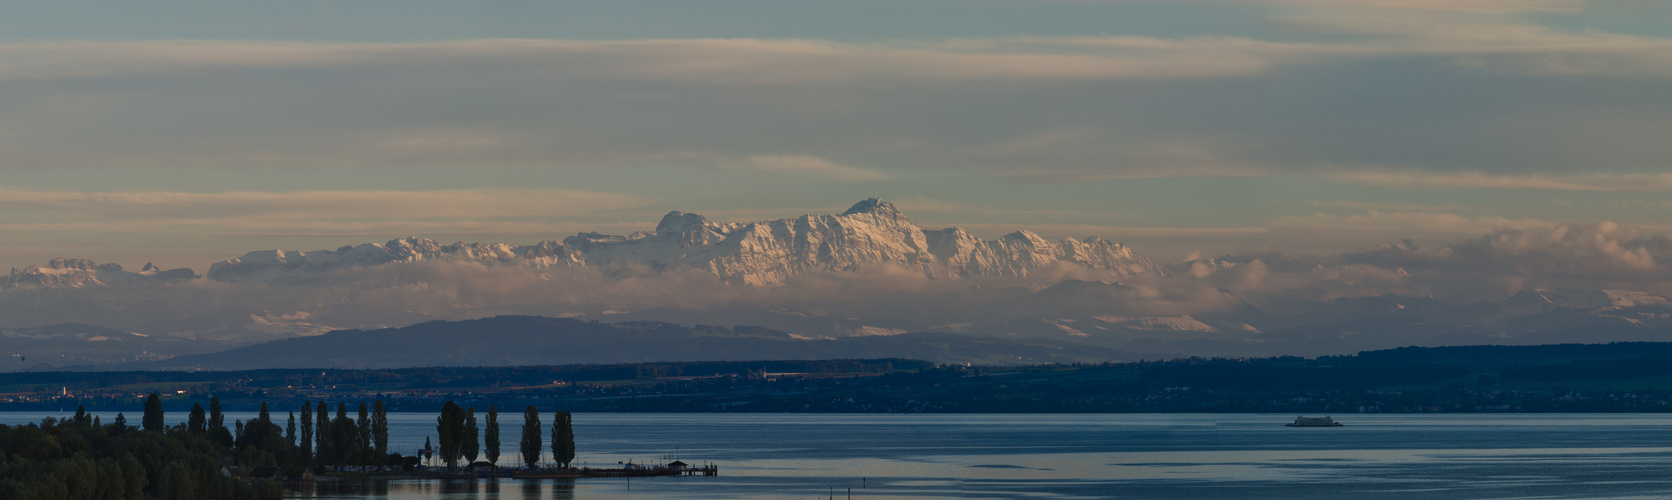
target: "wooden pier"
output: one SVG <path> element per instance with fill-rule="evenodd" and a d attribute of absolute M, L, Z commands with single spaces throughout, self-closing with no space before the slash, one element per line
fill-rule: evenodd
<path fill-rule="evenodd" d="M 611 477 L 653 477 L 676 476 L 718 476 L 718 465 L 689 466 L 677 463 L 673 466 L 631 467 L 604 469 L 583 468 L 577 469 L 552 469 L 531 471 L 525 470 L 513 470 L 510 477 L 522 479 L 565 479 Z"/>

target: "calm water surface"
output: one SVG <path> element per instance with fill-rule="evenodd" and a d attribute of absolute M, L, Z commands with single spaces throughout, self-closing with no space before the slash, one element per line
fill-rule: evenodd
<path fill-rule="evenodd" d="M 1663 498 L 1672 495 L 1672 416 L 1511 414 L 1471 415 L 1341 415 L 1342 428 L 1298 429 L 1281 426 L 1293 415 L 847 415 L 761 414 L 575 414 L 575 430 L 582 464 L 604 466 L 627 460 L 656 463 L 675 455 L 689 463 L 719 463 L 722 476 L 554 481 L 481 480 L 465 481 L 412 480 L 324 483 L 297 498 L 484 499 L 825 498 L 829 496 L 875 499 L 950 498 Z M 391 442 L 399 453 L 418 448 L 435 431 L 433 414 L 391 414 Z M 502 419 L 503 463 L 516 461 L 521 412 L 507 412 Z M 39 420 L 40 413 L 0 413 L 0 424 Z M 228 420 L 250 418 L 248 414 L 228 413 Z"/>

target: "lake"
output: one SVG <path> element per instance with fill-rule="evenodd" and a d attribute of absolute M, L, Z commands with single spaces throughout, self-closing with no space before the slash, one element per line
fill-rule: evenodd
<path fill-rule="evenodd" d="M 1335 415 L 1345 428 L 1284 428 L 1293 415 L 1213 414 L 1018 415 L 870 414 L 575 414 L 574 423 L 580 464 L 601 467 L 623 462 L 660 463 L 675 457 L 689 463 L 718 463 L 721 476 L 527 481 L 507 480 L 455 481 L 421 480 L 325 483 L 298 498 L 477 499 L 781 498 L 847 498 L 850 487 L 854 498 L 1414 498 L 1663 498 L 1672 494 L 1672 416 L 1632 414 L 1515 414 Z M 434 433 L 434 414 L 391 413 L 391 448 L 408 455 Z M 521 412 L 502 414 L 502 464 L 518 461 Z M 39 420 L 41 413 L 0 412 L 0 424 Z M 252 414 L 228 412 L 227 421 L 251 418 Z"/>

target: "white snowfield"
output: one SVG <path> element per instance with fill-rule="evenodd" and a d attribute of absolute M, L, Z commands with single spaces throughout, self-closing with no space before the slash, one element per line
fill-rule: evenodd
<path fill-rule="evenodd" d="M 440 244 L 422 237 L 310 252 L 276 250 L 255 252 L 211 265 L 207 278 L 228 282 L 280 282 L 303 275 L 353 267 L 430 260 L 468 260 L 513 263 L 543 268 L 574 266 L 644 266 L 660 270 L 693 267 L 711 272 L 730 284 L 777 285 L 798 274 L 813 271 L 845 271 L 876 263 L 890 263 L 916 269 L 935 279 L 980 276 L 1021 276 L 1063 262 L 1126 275 L 1160 271 L 1151 261 L 1133 253 L 1128 247 L 1099 238 L 1048 240 L 1028 231 L 1019 231 L 994 240 L 982 240 L 959 228 L 925 230 L 914 224 L 888 202 L 868 198 L 842 213 L 747 223 L 716 223 L 698 214 L 674 211 L 665 216 L 654 231 L 621 236 L 583 233 L 565 239 L 524 246 L 501 244 Z"/>

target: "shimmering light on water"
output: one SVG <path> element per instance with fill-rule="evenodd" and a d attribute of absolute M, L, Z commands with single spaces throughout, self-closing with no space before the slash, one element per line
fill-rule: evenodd
<path fill-rule="evenodd" d="M 298 496 L 308 498 L 469 499 L 768 498 L 844 498 L 851 487 L 855 498 L 1412 498 L 1661 498 L 1672 494 L 1672 415 L 1336 415 L 1346 428 L 1300 429 L 1282 427 L 1293 415 L 848 415 L 760 414 L 576 414 L 575 422 L 581 462 L 596 467 L 622 461 L 659 462 L 676 453 L 687 462 L 713 461 L 721 466 L 721 477 L 695 477 L 524 481 L 508 480 L 456 481 L 411 480 L 327 483 Z M 391 435 L 396 451 L 414 449 L 435 432 L 433 414 L 391 414 Z M 522 414 L 509 411 L 502 415 L 503 463 L 515 461 Z M 0 413 L 0 424 L 38 420 L 40 413 Z M 229 412 L 228 421 L 254 415 Z"/>

